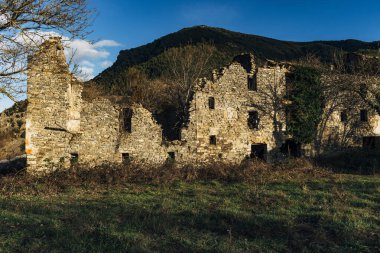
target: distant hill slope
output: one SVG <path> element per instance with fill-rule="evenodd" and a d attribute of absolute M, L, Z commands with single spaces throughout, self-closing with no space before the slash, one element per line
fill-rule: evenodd
<path fill-rule="evenodd" d="M 200 42 L 212 42 L 216 47 L 218 51 L 218 60 L 213 62 L 212 68 L 221 67 L 229 62 L 232 58 L 238 54 L 246 52 L 254 52 L 258 59 L 268 59 L 285 61 L 298 59 L 309 53 L 317 54 L 323 61 L 328 62 L 332 60 L 333 54 L 336 50 L 342 50 L 348 52 L 352 52 L 370 50 L 374 50 L 378 48 L 379 42 L 365 42 L 357 40 L 329 41 L 297 42 L 283 41 L 255 35 L 250 35 L 231 31 L 219 28 L 215 28 L 204 26 L 197 26 L 189 28 L 185 28 L 181 30 L 162 37 L 148 44 L 135 48 L 121 51 L 115 63 L 92 80 L 101 85 L 109 85 L 117 79 L 121 73 L 130 67 L 135 66 L 142 66 L 151 77 L 155 77 L 160 75 L 161 70 L 155 59 L 167 49 L 187 44 L 196 44 Z"/>
<path fill-rule="evenodd" d="M 27 103 L 25 100 L 17 103 L 10 108 L 5 110 L 0 113 L 0 160 L 9 159 L 24 154 L 24 148 L 25 126 L 25 115 Z"/>

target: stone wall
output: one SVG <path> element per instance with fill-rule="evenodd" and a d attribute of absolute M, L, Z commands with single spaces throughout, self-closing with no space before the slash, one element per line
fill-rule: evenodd
<path fill-rule="evenodd" d="M 140 105 L 132 105 L 131 133 L 122 128 L 120 132 L 121 132 L 119 152 L 121 154 L 128 154 L 130 161 L 147 164 L 159 164 L 164 162 L 167 158 L 167 151 L 165 145 L 163 144 L 162 129 L 153 118 L 151 113 Z"/>
<path fill-rule="evenodd" d="M 29 60 L 28 83 L 28 103 L 26 123 L 26 147 L 28 171 L 34 173 L 50 170 L 61 166 L 66 168 L 75 163 L 91 166 L 107 163 L 133 162 L 153 165 L 175 160 L 180 164 L 201 164 L 215 161 L 235 164 L 254 156 L 268 160 L 276 159 L 283 156 L 280 151 L 281 146 L 292 137 L 286 135 L 286 124 L 285 109 L 287 102 L 285 98 L 286 92 L 286 79 L 287 67 L 271 62 L 263 67 L 256 67 L 253 55 L 246 54 L 237 56 L 229 66 L 213 72 L 212 80 L 201 79 L 195 88 L 190 107 L 188 125 L 181 129 L 181 140 L 169 142 L 162 139 L 162 128 L 154 119 L 151 113 L 138 104 L 124 105 L 114 102 L 109 98 L 101 97 L 91 100 L 82 98 L 83 84 L 77 81 L 69 71 L 60 40 L 55 37 L 41 45 L 41 49 Z M 360 108 L 366 108 L 358 98 L 339 93 L 338 97 L 333 94 L 334 99 L 329 100 L 324 115 L 324 120 L 319 127 L 320 144 L 324 149 L 330 145 L 359 145 L 363 136 L 379 132 L 379 116 L 375 116 L 373 111 L 368 111 L 368 122 L 358 122 Z M 343 124 L 340 119 L 340 111 L 349 108 L 348 121 Z M 355 108 L 349 106 L 354 102 Z"/>
<path fill-rule="evenodd" d="M 253 56 L 249 55 L 249 66 L 248 71 L 243 64 L 237 61 L 219 71 L 214 73 L 213 80 L 202 79 L 197 88 L 190 109 L 190 122 L 188 127 L 182 131 L 182 140 L 187 142 L 188 149 L 183 150 L 196 156 L 196 161 L 220 161 L 232 163 L 238 163 L 251 155 L 251 144 L 266 144 L 268 151 L 273 153 L 278 146 L 282 144 L 283 140 L 284 115 L 274 105 L 274 101 L 281 98 L 284 94 L 285 89 L 285 69 L 278 66 L 262 68 L 256 68 Z M 249 129 L 248 120 L 250 111 L 258 111 L 259 123 L 257 129 Z M 257 90 L 248 90 L 248 77 L 253 78 L 257 85 Z M 215 99 L 215 109 L 209 109 L 209 98 Z M 210 143 L 211 135 L 216 137 L 216 145 Z"/>
<path fill-rule="evenodd" d="M 322 120 L 318 128 L 318 136 L 316 139 L 315 148 L 317 153 L 333 151 L 337 149 L 356 147 L 362 147 L 363 137 L 376 135 L 380 135 L 380 116 L 364 102 L 362 97 L 359 95 L 360 89 L 360 83 L 355 84 L 358 87 L 345 87 L 347 83 L 343 81 L 352 78 L 350 75 L 324 74 L 322 77 L 322 82 L 324 87 L 326 100 L 325 108 L 322 116 Z M 380 80 L 374 78 L 369 85 L 380 87 Z M 361 110 L 367 111 L 367 120 L 361 119 Z"/>
<path fill-rule="evenodd" d="M 69 72 L 64 53 L 62 44 L 58 38 L 51 38 L 49 41 L 41 45 L 40 51 L 30 58 L 28 64 L 28 83 L 27 90 L 28 102 L 26 124 L 26 149 L 28 169 L 33 172 L 44 171 L 52 164 L 62 164 L 68 167 L 70 158 L 70 152 L 69 141 L 72 135 L 67 129 L 71 116 L 69 112 L 71 96 L 73 92 L 71 89 L 74 78 Z"/>
<path fill-rule="evenodd" d="M 78 162 L 87 164 L 90 166 L 108 162 L 111 163 L 120 162 L 120 156 L 118 152 L 119 138 L 119 108 L 111 103 L 108 99 L 98 98 L 92 101 L 83 101 L 82 106 L 80 128 L 80 132 L 72 140 L 70 144 L 72 154 L 78 154 Z"/>

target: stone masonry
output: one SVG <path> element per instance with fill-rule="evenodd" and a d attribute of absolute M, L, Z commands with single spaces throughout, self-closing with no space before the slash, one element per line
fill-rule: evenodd
<path fill-rule="evenodd" d="M 213 72 L 212 80 L 201 79 L 195 89 L 195 93 L 190 107 L 190 116 L 188 125 L 181 129 L 181 140 L 169 142 L 163 140 L 161 126 L 155 121 L 150 112 L 138 104 L 123 106 L 105 97 L 88 100 L 82 98 L 83 85 L 70 73 L 59 38 L 52 38 L 41 45 L 40 51 L 29 59 L 28 84 L 28 103 L 26 123 L 26 147 L 28 171 L 34 173 L 51 170 L 60 166 L 66 168 L 75 163 L 92 166 L 107 163 L 115 163 L 130 162 L 156 165 L 174 161 L 180 164 L 199 164 L 213 162 L 237 164 L 245 159 L 254 157 L 271 161 L 282 156 L 281 148 L 286 141 L 292 138 L 286 134 L 286 119 L 284 109 L 286 90 L 286 78 L 287 68 L 279 64 L 268 64 L 263 67 L 256 67 L 253 55 L 247 54 L 237 56 L 231 64 Z"/>

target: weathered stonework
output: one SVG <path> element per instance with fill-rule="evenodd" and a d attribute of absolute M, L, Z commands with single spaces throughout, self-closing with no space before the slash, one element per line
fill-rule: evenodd
<path fill-rule="evenodd" d="M 140 105 L 133 105 L 133 115 L 131 121 L 132 128 L 130 133 L 122 130 L 120 137 L 120 142 L 119 153 L 124 154 L 129 154 L 130 161 L 135 162 L 140 162 L 146 164 L 159 164 L 164 162 L 167 158 L 167 148 L 163 144 L 162 129 L 153 118 L 151 113 L 145 109 Z"/>
<path fill-rule="evenodd" d="M 190 109 L 190 123 L 187 129 L 182 130 L 182 139 L 188 142 L 188 150 L 198 161 L 219 161 L 237 163 L 250 156 L 252 144 L 266 144 L 269 153 L 282 145 L 285 122 L 283 113 L 276 111 L 272 101 L 273 97 L 281 98 L 284 94 L 286 69 L 278 66 L 270 68 L 256 68 L 252 55 L 250 56 L 251 69 L 248 73 L 241 63 L 235 61 L 230 65 L 222 69 L 219 74 L 214 73 L 214 80 L 203 80 L 197 87 Z M 259 123 L 257 129 L 249 129 L 248 120 L 250 110 L 258 112 Z M 257 81 L 257 89 L 249 90 L 247 83 L 249 77 Z M 215 99 L 215 109 L 210 109 L 208 103 L 210 97 Z M 216 136 L 216 145 L 210 145 L 210 136 Z"/>
<path fill-rule="evenodd" d="M 320 153 L 343 148 L 360 147 L 363 145 L 363 137 L 374 136 L 380 136 L 380 116 L 362 100 L 358 93 L 360 90 L 359 83 L 358 87 L 342 88 L 339 87 L 339 83 L 346 86 L 345 79 L 353 78 L 350 76 L 331 74 L 321 76 L 323 84 L 327 87 L 336 87 L 334 88 L 326 89 L 328 94 L 325 94 L 326 98 L 326 103 L 322 119 L 318 129 L 319 135 L 316 139 L 316 151 Z M 380 86 L 380 80 L 377 78 L 370 79 L 366 77 L 364 82 L 370 82 L 374 89 Z M 361 114 L 361 111 L 365 111 L 366 116 Z"/>
<path fill-rule="evenodd" d="M 46 165 L 62 163 L 65 167 L 69 165 L 70 153 L 70 147 L 69 142 L 73 134 L 67 129 L 72 128 L 72 121 L 77 119 L 79 115 L 76 115 L 74 106 L 81 104 L 78 102 L 72 102 L 78 97 L 81 91 L 81 86 L 69 72 L 64 54 L 63 47 L 58 38 L 53 38 L 41 46 L 41 50 L 29 59 L 28 82 L 28 101 L 26 125 L 26 147 L 27 161 L 30 171 L 46 170 Z"/>
<path fill-rule="evenodd" d="M 60 166 L 67 168 L 75 162 L 92 166 L 107 163 L 131 162 L 149 164 L 160 164 L 174 160 L 180 164 L 199 164 L 211 162 L 238 163 L 247 158 L 255 156 L 269 160 L 281 157 L 280 147 L 291 137 L 286 135 L 285 105 L 286 81 L 287 68 L 278 64 L 256 67 L 253 55 L 240 55 L 228 66 L 218 71 L 214 71 L 212 80 L 201 79 L 195 89 L 190 108 L 188 125 L 181 129 L 181 140 L 168 142 L 163 139 L 162 128 L 154 119 L 149 111 L 137 104 L 128 106 L 129 118 L 127 123 L 124 115 L 125 107 L 102 96 L 92 100 L 82 98 L 83 85 L 70 73 L 64 56 L 62 44 L 58 38 L 53 38 L 41 45 L 41 50 L 29 59 L 28 84 L 28 102 L 26 125 L 26 147 L 28 171 L 34 173 L 51 170 Z M 337 131 L 336 109 L 329 117 L 321 135 L 322 143 L 327 143 L 329 133 L 340 133 L 340 124 Z M 373 126 L 371 117 L 368 125 Z M 355 134 L 355 139 L 362 136 Z"/>

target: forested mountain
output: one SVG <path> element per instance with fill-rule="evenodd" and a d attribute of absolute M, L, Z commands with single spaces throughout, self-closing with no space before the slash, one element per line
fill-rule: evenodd
<path fill-rule="evenodd" d="M 148 44 L 139 47 L 121 51 L 115 63 L 92 80 L 103 86 L 110 86 L 117 84 L 123 80 L 123 73 L 132 66 L 141 68 L 151 78 L 159 77 L 162 73 L 165 67 L 160 58 L 163 52 L 171 48 L 191 44 L 195 45 L 202 42 L 212 43 L 217 50 L 209 67 L 211 69 L 221 67 L 229 63 L 235 55 L 242 53 L 249 52 L 254 53 L 258 60 L 269 59 L 281 61 L 286 61 L 295 60 L 303 57 L 308 54 L 313 54 L 319 57 L 323 62 L 331 62 L 335 51 L 353 52 L 364 51 L 375 52 L 379 47 L 379 42 L 365 42 L 357 40 L 327 41 L 299 42 L 282 41 L 255 35 L 244 34 L 223 29 L 204 26 L 197 26 L 189 28 L 185 28 L 181 30 L 162 37 Z"/>

